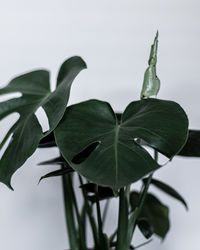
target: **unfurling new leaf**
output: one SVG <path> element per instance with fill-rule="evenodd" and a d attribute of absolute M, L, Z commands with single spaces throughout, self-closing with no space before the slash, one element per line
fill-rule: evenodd
<path fill-rule="evenodd" d="M 143 85 L 141 93 L 141 99 L 145 98 L 149 98 L 151 96 L 157 95 L 159 91 L 160 87 L 160 81 L 156 74 L 157 55 L 158 41 L 158 31 L 157 33 L 154 42 L 155 43 L 151 46 L 150 57 L 148 63 L 149 65 L 145 72 L 144 77 Z"/>

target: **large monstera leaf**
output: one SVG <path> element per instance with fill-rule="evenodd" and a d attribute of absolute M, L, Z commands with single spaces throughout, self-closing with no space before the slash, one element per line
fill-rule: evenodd
<path fill-rule="evenodd" d="M 108 103 L 96 100 L 91 100 L 67 107 L 65 114 L 55 131 L 55 136 L 56 142 L 63 156 L 74 169 L 91 181 L 102 186 L 108 186 L 116 190 L 128 184 L 136 181 L 145 175 L 161 167 L 157 163 L 144 148 L 137 143 L 137 138 L 143 139 L 149 145 L 169 158 L 172 158 L 181 148 L 186 141 L 188 128 L 188 120 L 186 115 L 182 108 L 175 102 L 155 99 L 146 99 L 130 103 L 122 115 L 120 123 L 119 123 L 115 114 L 111 107 Z"/>
<path fill-rule="evenodd" d="M 15 92 L 21 92 L 22 94 L 21 98 L 16 98 L 0 103 L 0 119 L 1 119 L 14 112 L 19 113 L 20 117 L 8 132 L 1 144 L 2 147 L 9 135 L 13 133 L 11 140 L 7 148 L 0 161 L 0 181 L 4 183 L 12 189 L 10 182 L 12 174 L 31 156 L 36 149 L 41 139 L 53 131 L 61 119 L 65 111 L 68 101 L 72 82 L 80 71 L 86 67 L 85 62 L 79 57 L 72 57 L 64 62 L 61 67 L 57 79 L 57 87 L 53 93 L 50 89 L 49 72 L 45 70 L 39 70 L 28 73 L 15 78 L 4 88 L 0 89 L 0 95 Z M 40 107 L 43 108 L 48 118 L 50 130 L 45 133 L 44 134 L 35 114 L 36 110 Z"/>

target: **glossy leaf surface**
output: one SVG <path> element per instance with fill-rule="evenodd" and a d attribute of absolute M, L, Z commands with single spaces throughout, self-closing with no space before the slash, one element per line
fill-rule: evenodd
<path fill-rule="evenodd" d="M 38 146 L 40 148 L 44 148 L 53 147 L 57 146 L 55 142 L 55 140 L 54 133 L 52 132 L 43 138 L 41 140 Z M 116 116 L 120 124 L 120 122 L 122 114 L 120 113 L 116 113 Z"/>
<path fill-rule="evenodd" d="M 63 118 L 59 124 L 55 131 L 55 136 L 56 142 L 63 156 L 71 166 L 73 168 L 89 180 L 101 186 L 108 186 L 116 190 L 128 184 L 136 181 L 145 175 L 161 167 L 152 159 L 149 153 L 136 142 L 136 138 L 141 138 L 158 151 L 171 158 L 180 150 L 186 139 L 187 135 L 188 120 L 185 113 L 179 105 L 174 102 L 155 99 L 145 99 L 140 101 L 135 101 L 128 105 L 122 116 L 120 124 L 114 112 L 108 103 L 96 100 L 92 100 L 84 102 L 68 107 Z M 87 155 L 83 154 L 87 151 Z"/>
<path fill-rule="evenodd" d="M 148 193 L 145 200 L 143 208 L 139 216 L 138 220 L 145 218 L 153 228 L 155 234 L 159 236 L 163 239 L 164 239 L 170 227 L 169 218 L 169 210 L 167 206 L 162 203 L 153 195 L 149 193 Z M 139 200 L 139 193 L 137 192 L 132 192 L 130 198 L 130 202 L 133 210 L 135 209 L 138 204 Z"/>
<path fill-rule="evenodd" d="M 185 206 L 185 207 L 187 211 L 188 207 L 187 204 L 182 196 L 173 188 L 167 184 L 155 179 L 152 179 L 151 184 L 152 184 L 161 190 L 174 198 L 178 200 Z M 144 183 L 146 183 L 147 179 L 143 179 Z"/>
<path fill-rule="evenodd" d="M 35 151 L 41 139 L 54 130 L 64 114 L 69 97 L 71 85 L 74 79 L 80 71 L 86 67 L 86 65 L 82 59 L 78 57 L 72 57 L 63 63 L 60 69 L 57 80 L 57 87 L 54 92 L 50 92 L 49 72 L 45 70 L 41 70 L 35 71 L 25 74 L 13 79 L 5 88 L 0 89 L 0 95 L 16 92 L 21 92 L 22 94 L 21 98 L 16 98 L 0 103 L 0 119 L 2 119 L 8 115 L 15 112 L 19 113 L 20 117 L 18 120 L 8 132 L 5 138 L 9 136 L 7 135 L 13 134 L 10 142 L 0 162 L 0 181 L 4 183 L 11 188 L 10 180 L 13 174 Z M 35 113 L 39 107 L 43 108 L 48 118 L 50 130 L 43 134 L 40 124 L 37 119 Z M 3 141 L 1 146 L 5 143 L 6 139 Z"/>

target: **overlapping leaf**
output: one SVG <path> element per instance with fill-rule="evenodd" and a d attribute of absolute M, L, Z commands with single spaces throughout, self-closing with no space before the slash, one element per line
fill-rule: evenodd
<path fill-rule="evenodd" d="M 14 112 L 19 113 L 20 117 L 18 120 L 8 132 L 1 146 L 4 144 L 9 135 L 13 133 L 11 141 L 6 150 L 0 162 L 0 181 L 4 183 L 11 188 L 10 180 L 12 175 L 33 153 L 36 149 L 41 139 L 54 130 L 64 114 L 69 97 L 71 85 L 74 79 L 80 71 L 86 67 L 85 62 L 79 57 L 72 57 L 63 63 L 60 69 L 57 80 L 57 89 L 53 92 L 50 91 L 49 72 L 45 70 L 34 71 L 20 76 L 14 79 L 4 88 L 0 89 L 0 95 L 16 92 L 21 92 L 23 96 L 0 103 L 0 119 L 1 119 Z M 42 132 L 42 129 L 35 115 L 36 110 L 40 107 L 43 108 L 48 118 L 50 130 L 45 133 Z"/>
<path fill-rule="evenodd" d="M 138 180 L 145 175 L 161 167 L 152 159 L 149 153 L 136 142 L 137 137 L 143 139 L 152 147 L 171 159 L 181 148 L 186 140 L 188 128 L 188 122 L 186 114 L 180 106 L 174 102 L 155 99 L 146 99 L 139 101 L 133 102 L 127 107 L 122 116 L 120 125 L 115 114 L 111 107 L 108 103 L 96 100 L 92 100 L 84 102 L 68 107 L 63 118 L 59 124 L 55 131 L 55 136 L 56 142 L 62 154 L 72 167 L 89 180 L 99 185 L 108 186 L 116 190 L 128 184 Z"/>
<path fill-rule="evenodd" d="M 198 130 L 189 130 L 189 133 L 188 138 L 186 143 L 182 149 L 179 153 L 178 155 L 180 156 L 193 157 L 200 157 L 200 131 Z"/>
<path fill-rule="evenodd" d="M 65 167 L 70 167 L 68 163 L 66 161 L 61 155 L 60 157 L 58 157 L 45 161 L 39 163 L 38 165 L 59 165 Z"/>
<path fill-rule="evenodd" d="M 88 193 L 93 193 L 91 196 L 91 194 L 87 196 L 88 200 L 89 200 L 94 203 L 96 201 L 96 197 L 95 193 L 97 192 L 98 193 L 98 197 L 100 201 L 102 200 L 109 199 L 115 197 L 115 196 L 112 189 L 108 187 L 106 187 L 98 186 L 98 191 L 96 191 L 96 184 L 92 183 L 87 183 L 82 185 L 79 187 L 83 189 Z"/>
<path fill-rule="evenodd" d="M 167 206 L 165 205 L 152 194 L 148 193 L 145 200 L 144 205 L 138 219 L 139 224 L 141 219 L 146 219 L 153 229 L 155 234 L 159 236 L 164 239 L 170 227 L 169 216 L 169 210 Z M 137 192 L 132 192 L 130 198 L 130 203 L 133 210 L 138 206 L 139 198 L 139 193 Z"/>
<path fill-rule="evenodd" d="M 62 168 L 48 173 L 40 178 L 39 182 L 43 179 L 47 178 L 52 177 L 62 176 L 70 173 L 74 171 L 65 160 L 61 155 L 60 157 L 54 158 L 50 160 L 42 162 L 41 162 L 37 165 L 60 165 Z"/>
<path fill-rule="evenodd" d="M 42 148 L 55 147 L 56 145 L 55 141 L 54 134 L 53 132 L 49 133 L 48 135 L 41 139 L 39 143 L 38 148 Z"/>
<path fill-rule="evenodd" d="M 186 210 L 188 210 L 188 207 L 186 202 L 182 196 L 173 188 L 167 184 L 155 179 L 152 179 L 151 182 L 151 184 L 155 186 L 172 197 L 178 200 L 185 206 Z M 143 182 L 146 183 L 147 181 L 147 179 L 143 179 Z"/>
<path fill-rule="evenodd" d="M 144 236 L 144 237 L 148 239 L 153 235 L 154 231 L 153 227 L 150 224 L 146 218 L 139 218 L 137 222 L 137 225 Z"/>

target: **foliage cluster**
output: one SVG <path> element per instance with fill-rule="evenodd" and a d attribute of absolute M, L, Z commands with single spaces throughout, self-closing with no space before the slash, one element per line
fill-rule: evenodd
<path fill-rule="evenodd" d="M 63 63 L 58 73 L 56 90 L 51 93 L 50 89 L 49 72 L 45 70 L 38 70 L 21 75 L 15 78 L 5 87 L 0 90 L 0 95 L 17 92 L 21 92 L 22 96 L 0 103 L 0 120 L 14 112 L 19 113 L 20 117 L 7 133 L 0 145 L 1 149 L 12 134 L 10 142 L 0 161 L 0 181 L 12 189 L 11 178 L 15 171 L 22 166 L 27 159 L 34 153 L 37 148 L 58 147 L 60 154 L 57 158 L 40 163 L 42 165 L 56 164 L 60 166 L 58 170 L 46 174 L 41 179 L 56 176 L 62 176 L 66 220 L 70 245 L 71 250 L 87 250 L 86 221 L 91 226 L 95 250 L 106 249 L 126 250 L 138 248 L 131 245 L 132 238 L 137 225 L 145 238 L 150 239 L 154 234 L 164 239 L 169 229 L 169 209 L 153 194 L 148 192 L 149 186 L 153 185 L 181 202 L 187 210 L 187 203 L 178 192 L 168 185 L 159 180 L 153 178 L 153 173 L 162 167 L 158 162 L 158 154 L 161 153 L 171 161 L 174 156 L 199 156 L 198 141 L 199 131 L 188 131 L 188 119 L 183 109 L 175 102 L 150 97 L 157 95 L 160 88 L 160 81 L 156 73 L 158 38 L 158 33 L 151 48 L 148 68 L 145 72 L 143 86 L 140 100 L 131 102 L 123 113 L 115 113 L 109 103 L 98 100 L 90 100 L 73 105 L 67 107 L 71 86 L 73 81 L 80 71 L 86 68 L 85 62 L 78 56 L 72 57 Z M 104 231 L 104 226 L 110 198 L 119 198 L 118 226 L 109 237 Z M 35 114 L 39 107 L 43 108 L 48 118 L 49 124 L 49 130 L 44 133 Z M 83 204 L 78 203 L 75 195 L 73 179 L 74 175 L 78 176 L 80 183 L 80 187 L 84 200 Z M 140 192 L 131 189 L 131 184 L 139 180 L 142 181 L 142 188 Z M 102 211 L 101 200 L 106 200 L 103 213 Z M 153 149 L 154 155 L 150 154 L 147 148 Z M 93 212 L 96 205 L 96 216 Z"/>

